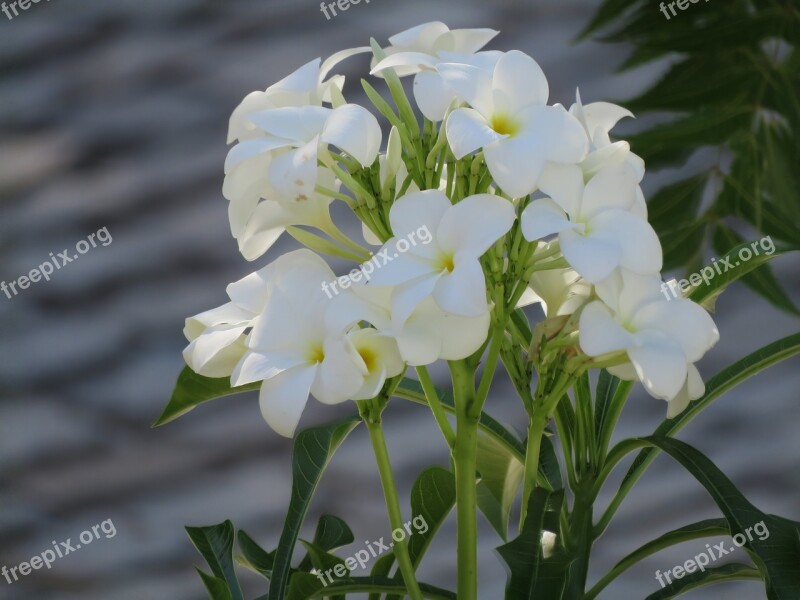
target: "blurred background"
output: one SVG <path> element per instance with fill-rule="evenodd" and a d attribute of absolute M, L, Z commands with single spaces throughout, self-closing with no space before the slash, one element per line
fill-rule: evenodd
<path fill-rule="evenodd" d="M 225 286 L 265 263 L 246 264 L 230 235 L 221 185 L 229 113 L 248 92 L 266 87 L 308 61 L 434 19 L 455 27 L 491 27 L 502 31 L 491 47 L 522 50 L 537 58 L 551 81 L 551 100 L 570 105 L 579 85 L 584 102 L 628 98 L 659 76 L 659 66 L 613 75 L 629 49 L 590 41 L 572 43 L 598 5 L 589 1 L 371 0 L 327 21 L 315 0 L 191 0 L 147 1 L 56 0 L 37 4 L 10 21 L 0 13 L 0 280 L 11 281 L 105 226 L 114 239 L 11 299 L 0 294 L 0 565 L 13 566 L 109 518 L 118 534 L 99 540 L 10 586 L 0 578 L 0 600 L 197 600 L 206 596 L 192 565 L 201 564 L 182 527 L 231 519 L 268 549 L 277 543 L 290 492 L 290 442 L 276 435 L 262 422 L 254 395 L 214 402 L 159 430 L 149 428 L 165 404 L 182 365 L 183 318 L 225 302 Z M 775 367 L 717 402 L 679 436 L 710 456 L 761 510 L 800 520 L 799 364 L 796 359 Z M 663 455 L 642 479 L 595 550 L 590 577 L 592 583 L 626 553 L 671 528 L 718 514 L 706 491 Z M 390 534 L 365 432 L 357 430 L 335 457 L 309 514 L 307 537 L 323 511 L 345 518 L 361 542 Z M 720 298 L 716 318 L 723 339 L 699 366 L 706 377 L 757 348 L 797 330 L 798 323 L 739 285 Z M 426 409 L 395 401 L 385 417 L 395 471 L 405 498 L 419 471 L 432 464 L 448 464 L 444 446 Z M 604 599 L 640 600 L 659 588 L 654 573 L 682 563 L 704 549 L 704 542 L 685 544 L 637 565 L 599 596 Z M 664 417 L 665 405 L 646 396 L 638 386 L 623 416 L 618 437 L 650 433 Z M 482 522 L 480 598 L 501 598 L 506 575 L 493 550 L 502 541 Z M 449 586 L 455 579 L 454 532 L 447 526 L 433 546 L 420 577 Z M 500 378 L 486 409 L 521 432 L 526 422 L 510 387 Z M 764 598 L 762 584 L 740 583 L 689 594 L 686 598 Z M 798 258 L 790 255 L 775 262 L 777 274 L 793 299 L 800 297 Z M 359 79 L 367 70 L 367 58 L 357 57 L 340 66 L 348 78 L 345 96 L 361 102 Z M 353 407 L 326 408 L 312 401 L 303 424 L 328 421 Z M 645 178 L 650 191 L 675 175 L 663 172 Z M 244 578 L 251 598 L 264 593 L 256 580 Z M 294 247 L 283 238 L 268 258 Z M 618 132 L 635 131 L 636 123 L 625 123 Z"/>

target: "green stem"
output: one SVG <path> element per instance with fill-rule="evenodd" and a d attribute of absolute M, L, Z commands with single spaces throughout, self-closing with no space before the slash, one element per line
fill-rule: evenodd
<path fill-rule="evenodd" d="M 452 449 L 455 444 L 456 437 L 452 427 L 448 419 L 435 387 L 426 367 L 422 366 L 416 368 L 420 383 L 424 391 L 427 402 L 448 445 Z"/>
<path fill-rule="evenodd" d="M 519 528 L 521 533 L 525 520 L 528 501 L 535 487 L 538 476 L 540 459 L 541 443 L 548 420 L 544 414 L 537 413 L 531 416 L 529 420 L 527 444 L 523 485 L 523 490 Z"/>
<path fill-rule="evenodd" d="M 403 520 L 395 482 L 392 472 L 388 450 L 382 428 L 380 415 L 368 410 L 362 412 L 362 416 L 370 436 L 374 451 L 384 493 L 390 524 L 393 531 L 403 528 Z M 423 596 L 416 578 L 412 561 L 408 552 L 408 542 L 406 538 L 400 542 L 395 541 L 393 549 L 405 585 L 409 595 L 413 600 L 422 600 Z"/>
<path fill-rule="evenodd" d="M 574 559 L 570 566 L 566 592 L 564 600 L 583 600 L 587 581 L 590 554 L 593 542 L 592 531 L 592 501 L 584 492 L 583 487 L 575 490 L 575 500 L 570 520 L 569 550 Z"/>
<path fill-rule="evenodd" d="M 476 480 L 478 417 L 474 416 L 475 404 L 474 370 L 463 361 L 450 362 L 457 418 L 457 427 L 455 445 L 452 452 L 455 465 L 457 528 L 457 550 L 458 578 L 457 597 L 461 600 L 477 600 L 477 503 Z"/>

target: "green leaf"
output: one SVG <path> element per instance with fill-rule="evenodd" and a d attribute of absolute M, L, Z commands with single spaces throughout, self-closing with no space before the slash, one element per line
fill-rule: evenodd
<path fill-rule="evenodd" d="M 545 559 L 542 552 L 541 541 L 543 531 L 560 532 L 559 519 L 564 501 L 564 491 L 549 492 L 540 487 L 536 487 L 530 497 L 525 522 L 519 536 L 514 540 L 496 549 L 510 570 L 505 596 L 506 600 L 559 600 L 564 592 L 569 561 L 561 550 L 557 549 L 552 557 Z"/>
<path fill-rule="evenodd" d="M 632 566 L 648 557 L 657 553 L 665 548 L 688 541 L 713 536 L 729 535 L 729 527 L 726 519 L 708 519 L 679 528 L 666 533 L 642 546 L 629 554 L 616 564 L 612 570 L 594 585 L 583 600 L 593 600 L 606 586 Z"/>
<path fill-rule="evenodd" d="M 235 533 L 233 524 L 229 520 L 220 524 L 207 527 L 189 527 L 185 528 L 192 542 L 207 562 L 215 577 L 224 581 L 229 589 L 232 600 L 243 600 L 243 596 L 236 577 L 232 555 Z"/>
<path fill-rule="evenodd" d="M 332 456 L 344 440 L 360 422 L 357 417 L 351 417 L 341 422 L 305 430 L 297 435 L 294 442 L 292 470 L 292 492 L 288 512 L 275 557 L 269 595 L 269 600 L 283 600 L 288 586 L 292 558 L 301 527 L 305 519 L 310 502 L 323 473 Z"/>
<path fill-rule="evenodd" d="M 246 385 L 234 388 L 230 387 L 230 378 L 208 378 L 194 372 L 189 367 L 185 367 L 179 376 L 171 398 L 163 413 L 153 425 L 154 428 L 168 423 L 189 412 L 200 404 L 211 400 L 239 393 L 260 389 L 261 382 Z"/>
<path fill-rule="evenodd" d="M 237 535 L 238 543 L 241 555 L 236 557 L 237 562 L 268 579 L 271 577 L 276 551 L 267 552 L 258 544 L 244 531 L 240 530 Z"/>
<path fill-rule="evenodd" d="M 477 462 L 477 469 L 481 477 L 478 487 L 478 506 L 503 540 L 507 540 L 510 513 L 524 476 L 524 464 L 502 444 L 485 435 L 479 435 L 478 439 Z"/>
<path fill-rule="evenodd" d="M 479 426 L 482 431 L 507 447 L 515 454 L 520 461 L 524 461 L 526 449 L 524 445 L 516 435 L 511 432 L 489 415 L 481 412 Z M 407 399 L 418 403 L 427 405 L 425 395 L 419 382 L 409 378 L 404 378 L 394 392 L 395 396 Z M 446 411 L 453 414 L 455 410 L 452 392 L 437 389 L 441 403 Z"/>
<path fill-rule="evenodd" d="M 632 388 L 634 381 L 622 381 L 603 369 L 599 377 L 595 394 L 595 417 L 596 437 L 601 455 L 604 456 L 607 451 L 614 429 Z"/>
<path fill-rule="evenodd" d="M 230 590 L 226 582 L 222 579 L 208 575 L 200 569 L 196 568 L 208 593 L 211 600 L 233 600 Z"/>
<path fill-rule="evenodd" d="M 356 577 L 338 580 L 331 584 L 324 585 L 317 576 L 305 573 L 297 573 L 292 577 L 290 589 L 284 600 L 307 600 L 328 597 L 338 594 L 398 594 L 407 597 L 407 593 L 403 585 L 392 579 L 365 577 Z M 432 600 L 456 600 L 456 594 L 424 583 L 419 584 L 424 598 Z"/>
<path fill-rule="evenodd" d="M 697 450 L 685 443 L 675 439 L 662 437 L 647 437 L 639 441 L 654 446 L 669 454 L 697 479 L 709 493 L 728 521 L 731 534 L 744 536 L 743 546 L 755 562 L 765 581 L 769 600 L 796 600 L 800 595 L 800 570 L 796 569 L 800 561 L 800 524 L 766 514 L 760 511 L 747 500 L 735 486 L 716 466 L 713 462 Z M 766 533 L 752 535 L 754 526 L 762 525 Z"/>
<path fill-rule="evenodd" d="M 395 558 L 393 551 L 378 558 L 373 567 L 370 576 L 374 579 L 388 579 L 393 566 Z M 368 600 L 381 600 L 383 594 L 377 593 L 372 593 L 368 596 Z"/>
<path fill-rule="evenodd" d="M 694 589 L 718 583 L 745 580 L 762 580 L 761 573 L 756 569 L 748 565 L 733 563 L 687 574 L 681 579 L 674 581 L 659 591 L 647 596 L 646 600 L 666 600 L 674 598 Z"/>
<path fill-rule="evenodd" d="M 766 244 L 767 248 L 763 248 L 760 240 L 753 242 L 744 242 L 740 236 L 724 225 L 719 224 L 714 239 L 715 248 L 720 252 L 730 248 L 721 259 L 715 262 L 715 267 L 709 266 L 705 267 L 710 282 L 706 284 L 704 279 L 702 284 L 694 289 L 689 296 L 693 300 L 702 303 L 721 294 L 727 286 L 739 279 L 754 291 L 768 300 L 774 305 L 794 315 L 800 314 L 796 306 L 782 288 L 767 263 L 773 259 L 793 251 L 787 248 L 777 249 L 773 243 Z M 765 253 L 771 249 L 772 254 Z"/>
<path fill-rule="evenodd" d="M 316 532 L 313 541 L 314 546 L 325 552 L 330 552 L 354 542 L 354 537 L 350 527 L 341 519 L 332 515 L 322 515 L 318 523 Z M 310 570 L 311 564 L 311 558 L 309 554 L 299 565 L 299 570 L 306 571 Z"/>
<path fill-rule="evenodd" d="M 653 434 L 660 437 L 674 436 L 715 400 L 738 385 L 771 366 L 800 353 L 800 334 L 794 334 L 770 344 L 754 352 L 718 373 L 707 382 L 705 394 L 699 399 L 690 403 L 686 410 L 672 419 L 665 420 Z M 607 526 L 612 516 L 625 497 L 658 454 L 658 449 L 646 448 L 639 453 L 624 477 L 619 490 L 595 529 L 594 536 L 599 537 Z"/>
<path fill-rule="evenodd" d="M 335 583 L 338 579 L 349 578 L 350 572 L 343 559 L 339 557 L 327 552 L 315 544 L 301 540 L 307 551 L 310 565 L 330 583 Z M 345 595 L 331 595 L 329 600 L 344 600 Z M 334 571 L 341 565 L 341 572 L 345 574 L 340 578 Z M 319 575 L 315 575 L 319 580 Z"/>

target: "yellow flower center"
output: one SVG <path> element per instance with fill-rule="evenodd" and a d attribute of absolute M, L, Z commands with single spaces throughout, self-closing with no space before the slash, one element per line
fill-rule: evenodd
<path fill-rule="evenodd" d="M 437 268 L 443 271 L 452 272 L 455 266 L 454 263 L 454 258 L 452 254 L 444 253 L 439 256 L 436 264 Z"/>
<path fill-rule="evenodd" d="M 502 113 L 494 114 L 491 120 L 491 126 L 494 131 L 499 134 L 513 136 L 520 131 L 520 124 L 514 119 Z"/>
<path fill-rule="evenodd" d="M 359 354 L 363 360 L 369 372 L 373 372 L 377 366 L 378 356 L 372 348 L 365 347 L 357 349 Z"/>
<path fill-rule="evenodd" d="M 324 350 L 322 344 L 315 344 L 309 349 L 308 358 L 310 362 L 319 364 L 325 359 L 325 355 Z"/>

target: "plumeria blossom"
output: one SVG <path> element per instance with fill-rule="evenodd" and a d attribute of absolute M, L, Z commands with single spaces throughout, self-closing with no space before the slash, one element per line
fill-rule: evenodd
<path fill-rule="evenodd" d="M 328 328 L 324 316 L 330 301 L 320 291 L 320 283 L 334 279 L 334 273 L 319 256 L 308 250 L 299 250 L 283 255 L 271 264 L 270 277 L 266 286 L 252 288 L 249 300 L 254 307 L 257 302 L 264 304 L 246 340 L 247 349 L 232 373 L 231 383 L 235 386 L 261 381 L 260 402 L 262 414 L 269 425 L 282 435 L 292 437 L 310 393 L 322 403 L 335 404 L 359 397 L 374 390 L 380 377 L 398 375 L 399 354 L 388 345 L 363 333 L 349 337 L 342 331 Z"/>
<path fill-rule="evenodd" d="M 400 76 L 415 75 L 414 84 L 414 95 L 421 112 L 431 121 L 441 121 L 456 96 L 455 92 L 450 88 L 436 70 L 436 65 L 441 62 L 460 62 L 471 64 L 488 66 L 497 61 L 501 52 L 477 52 L 499 33 L 490 29 L 461 29 L 451 30 L 442 22 L 430 22 L 407 30 L 389 38 L 390 46 L 384 49 L 387 57 L 375 65 L 370 74 L 379 75 L 385 70 L 391 68 Z"/>
<path fill-rule="evenodd" d="M 643 160 L 631 151 L 629 143 L 623 140 L 612 142 L 609 135 L 610 130 L 623 118 L 634 118 L 633 114 L 625 108 L 606 102 L 597 102 L 586 105 L 582 104 L 580 93 L 576 91 L 576 103 L 571 106 L 570 112 L 584 127 L 590 142 L 589 153 L 580 164 L 583 174 L 584 180 L 588 180 L 603 168 L 617 165 L 624 162 L 634 171 L 638 184 L 643 179 L 645 172 L 645 165 Z M 637 186 L 637 201 L 631 211 L 647 219 L 647 207 L 641 187 Z"/>
<path fill-rule="evenodd" d="M 719 340 L 719 333 L 713 319 L 700 305 L 683 298 L 667 301 L 661 292 L 661 279 L 657 276 L 641 276 L 621 270 L 595 288 L 600 299 L 592 302 L 581 311 L 579 326 L 580 346 L 588 356 L 598 357 L 622 351 L 626 353 L 631 364 L 610 368 L 614 374 L 625 379 L 639 378 L 650 395 L 669 402 L 668 416 L 672 417 L 683 411 L 690 401 L 702 396 L 705 388 L 701 377 L 694 364 Z"/>
<path fill-rule="evenodd" d="M 487 303 L 484 274 L 479 259 L 499 238 L 509 231 L 515 219 L 514 206 L 504 198 L 488 194 L 472 195 L 453 206 L 444 193 L 437 190 L 428 190 L 405 195 L 391 206 L 389 219 L 394 237 L 387 242 L 381 252 L 392 259 L 373 274 L 371 285 L 396 286 L 392 294 L 392 316 L 398 326 L 402 326 L 425 298 L 432 297 L 443 311 L 457 316 L 478 317 L 487 312 Z M 433 234 L 431 243 L 419 244 L 401 252 L 397 245 L 423 225 Z"/>
<path fill-rule="evenodd" d="M 392 317 L 392 287 L 361 284 L 352 286 L 333 300 L 326 314 L 326 321 L 331 329 L 349 329 L 362 321 L 370 323 L 379 332 L 395 340 L 403 361 L 413 366 L 427 365 L 439 360 L 458 360 L 468 357 L 478 350 L 487 338 L 490 324 L 489 308 L 477 317 L 463 317 L 445 313 L 430 296 L 423 300 L 402 324 Z"/>
<path fill-rule="evenodd" d="M 450 114 L 446 123 L 447 138 L 455 157 L 459 159 L 482 148 L 488 168 L 495 181 L 504 192 L 514 197 L 522 197 L 534 191 L 547 162 L 577 164 L 585 158 L 588 148 L 588 141 L 583 126 L 560 105 L 548 106 L 549 86 L 545 76 L 538 64 L 530 56 L 518 51 L 512 51 L 503 55 L 491 69 L 462 64 L 448 63 L 438 65 L 437 69 L 447 83 L 471 108 L 458 108 Z"/>
<path fill-rule="evenodd" d="M 531 294 L 527 296 L 528 300 L 527 304 L 536 302 L 540 303 L 547 318 L 551 318 L 571 315 L 589 300 L 593 287 L 571 268 L 538 271 L 531 276 L 530 285 Z"/>
<path fill-rule="evenodd" d="M 249 119 L 249 114 L 270 109 L 291 106 L 321 106 L 325 103 L 331 103 L 335 94 L 341 94 L 345 79 L 341 74 L 327 79 L 332 69 L 340 62 L 352 56 L 369 51 L 369 47 L 361 47 L 338 52 L 324 61 L 318 58 L 307 63 L 288 76 L 263 91 L 256 91 L 248 94 L 232 113 L 229 124 L 228 143 L 261 137 L 261 133 Z"/>
<path fill-rule="evenodd" d="M 657 236 L 648 222 L 636 213 L 637 195 L 636 175 L 628 165 L 622 164 L 602 170 L 584 185 L 579 165 L 550 165 L 539 184 L 542 191 L 551 197 L 534 200 L 526 207 L 521 217 L 522 229 L 526 239 L 531 241 L 557 234 L 563 256 L 574 269 L 590 283 L 599 283 L 619 266 L 642 275 L 658 273 L 662 266 L 662 250 Z"/>

